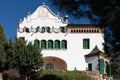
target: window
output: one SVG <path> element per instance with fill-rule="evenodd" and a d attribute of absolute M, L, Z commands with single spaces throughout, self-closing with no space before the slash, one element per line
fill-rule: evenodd
<path fill-rule="evenodd" d="M 39 32 L 40 29 L 39 26 L 36 28 L 36 32 Z"/>
<path fill-rule="evenodd" d="M 42 34 L 43 33 L 45 32 L 45 28 L 43 26 L 41 29 Z"/>
<path fill-rule="evenodd" d="M 34 46 L 39 48 L 40 44 L 40 41 L 38 40 L 34 40 Z"/>
<path fill-rule="evenodd" d="M 41 47 L 42 49 L 46 49 L 46 41 L 45 40 L 41 40 Z"/>
<path fill-rule="evenodd" d="M 89 63 L 88 66 L 88 70 L 91 71 L 92 71 L 92 63 Z"/>
<path fill-rule="evenodd" d="M 53 41 L 52 40 L 48 40 L 48 49 L 53 49 Z"/>
<path fill-rule="evenodd" d="M 54 69 L 54 65 L 50 63 L 48 64 L 46 64 L 46 68 L 47 70 L 50 69 Z"/>
<path fill-rule="evenodd" d="M 61 32 L 66 32 L 66 28 L 64 27 L 60 27 Z"/>
<path fill-rule="evenodd" d="M 66 40 L 62 40 L 62 41 L 61 45 L 62 49 L 67 49 L 67 41 Z"/>
<path fill-rule="evenodd" d="M 47 27 L 46 29 L 49 34 L 50 32 L 50 27 Z"/>
<path fill-rule="evenodd" d="M 111 64 L 109 63 L 107 63 L 106 69 L 107 75 L 111 76 Z"/>
<path fill-rule="evenodd" d="M 25 32 L 29 33 L 29 28 L 25 28 Z"/>
<path fill-rule="evenodd" d="M 55 49 L 60 49 L 60 41 L 59 40 L 55 40 Z"/>
<path fill-rule="evenodd" d="M 83 39 L 83 49 L 89 49 L 89 43 L 90 45 L 89 40 L 89 39 Z"/>

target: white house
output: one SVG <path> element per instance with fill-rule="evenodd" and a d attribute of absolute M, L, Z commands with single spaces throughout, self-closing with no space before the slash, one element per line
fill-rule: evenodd
<path fill-rule="evenodd" d="M 49 7 L 44 4 L 37 8 L 35 12 L 31 13 L 33 14 L 28 13 L 27 17 L 26 17 L 22 20 L 20 20 L 17 30 L 17 38 L 21 38 L 27 40 L 25 41 L 31 42 L 36 46 L 42 49 L 43 59 L 44 57 L 45 62 L 43 68 L 44 69 L 48 69 L 67 70 L 76 70 L 74 69 L 80 70 L 84 70 L 88 69 L 89 66 L 93 67 L 90 69 L 89 70 L 93 71 L 98 69 L 101 66 L 97 65 L 99 64 L 98 57 L 88 56 L 87 55 L 95 48 L 96 44 L 97 46 L 102 53 L 103 54 L 104 54 L 103 47 L 102 43 L 104 43 L 104 37 L 103 39 L 104 34 L 103 33 L 103 29 L 96 25 L 88 24 L 69 24 L 68 19 L 68 15 L 67 15 L 63 18 L 58 15 L 60 14 L 55 14 L 51 11 Z"/>

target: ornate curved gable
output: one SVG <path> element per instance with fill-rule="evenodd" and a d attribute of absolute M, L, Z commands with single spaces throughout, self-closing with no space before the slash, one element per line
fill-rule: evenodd
<path fill-rule="evenodd" d="M 23 21 L 20 22 L 19 26 L 21 27 L 26 26 L 30 28 L 30 25 L 34 27 L 32 28 L 36 28 L 38 26 L 46 26 L 53 27 L 53 26 L 57 28 L 60 26 L 66 26 L 67 24 L 68 23 L 64 21 L 62 17 L 59 16 L 59 14 L 55 14 L 51 11 L 49 7 L 44 4 L 40 6 L 39 6 L 34 13 L 30 14 L 30 13 L 26 16 L 28 17 L 25 17 Z"/>

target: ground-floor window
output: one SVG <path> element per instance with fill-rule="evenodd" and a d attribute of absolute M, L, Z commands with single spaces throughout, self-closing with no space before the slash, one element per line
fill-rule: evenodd
<path fill-rule="evenodd" d="M 92 63 L 89 63 L 88 66 L 88 70 L 91 71 L 92 71 Z"/>
<path fill-rule="evenodd" d="M 46 64 L 46 69 L 54 69 L 54 65 L 50 63 L 48 64 Z"/>

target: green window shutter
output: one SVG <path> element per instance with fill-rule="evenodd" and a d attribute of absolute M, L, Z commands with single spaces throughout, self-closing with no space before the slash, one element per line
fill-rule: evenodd
<path fill-rule="evenodd" d="M 39 44 L 39 40 L 34 40 L 34 46 L 39 48 L 40 42 Z"/>
<path fill-rule="evenodd" d="M 89 49 L 89 39 L 83 39 L 83 49 Z"/>
<path fill-rule="evenodd" d="M 92 71 L 92 63 L 89 63 L 88 66 L 88 70 L 91 71 Z"/>
<path fill-rule="evenodd" d="M 111 76 L 111 64 L 107 64 L 106 70 L 107 74 L 107 75 Z"/>
<path fill-rule="evenodd" d="M 100 69 L 100 73 L 103 74 L 104 74 L 104 59 L 102 57 L 100 60 L 100 67 L 99 65 Z"/>
<path fill-rule="evenodd" d="M 60 49 L 60 42 L 61 41 L 57 40 L 55 42 L 55 49 Z"/>
<path fill-rule="evenodd" d="M 68 41 L 64 40 L 62 42 L 62 49 L 67 49 L 67 42 Z"/>
<path fill-rule="evenodd" d="M 47 41 L 43 40 L 41 42 L 41 47 L 42 49 L 46 49 L 46 42 Z"/>
<path fill-rule="evenodd" d="M 53 49 L 53 41 L 52 40 L 48 40 L 48 49 Z"/>

